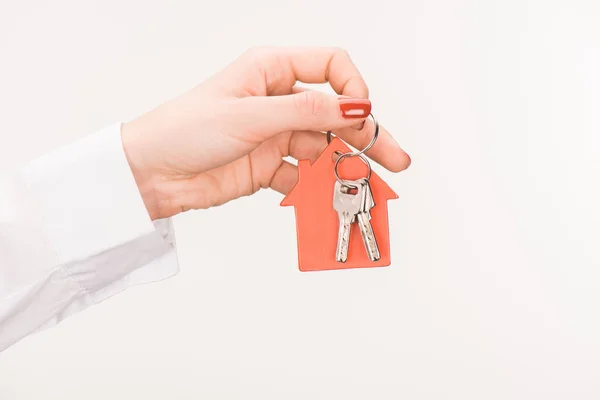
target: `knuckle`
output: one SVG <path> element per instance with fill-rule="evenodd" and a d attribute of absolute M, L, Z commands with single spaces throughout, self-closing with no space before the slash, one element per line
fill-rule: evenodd
<path fill-rule="evenodd" d="M 247 65 L 252 65 L 256 63 L 259 58 L 259 54 L 260 52 L 258 48 L 251 48 L 249 49 L 248 49 L 239 57 L 242 62 Z"/>
<path fill-rule="evenodd" d="M 325 105 L 324 101 L 323 96 L 316 92 L 306 91 L 296 96 L 296 106 L 299 111 L 304 115 L 314 117 L 319 116 L 323 113 Z"/>
<path fill-rule="evenodd" d="M 247 50 L 242 56 L 246 62 L 250 65 L 257 67 L 262 71 L 266 73 L 274 69 L 278 62 L 279 58 L 279 54 L 274 48 L 270 47 L 254 47 Z"/>
<path fill-rule="evenodd" d="M 335 47 L 334 46 L 333 51 L 334 56 L 338 56 L 337 57 L 350 59 L 350 56 L 348 51 L 343 48 L 339 47 Z"/>

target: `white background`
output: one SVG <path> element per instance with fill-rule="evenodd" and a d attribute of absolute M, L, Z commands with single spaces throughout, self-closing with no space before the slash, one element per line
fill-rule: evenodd
<path fill-rule="evenodd" d="M 369 84 L 375 113 L 412 156 L 413 166 L 398 176 L 377 169 L 401 197 L 390 204 L 393 264 L 391 268 L 317 273 L 297 272 L 294 210 L 277 206 L 282 196 L 268 191 L 207 211 L 192 212 L 175 218 L 182 272 L 168 281 L 129 290 L 11 348 L 0 355 L 0 399 L 441 399 L 600 399 L 600 211 L 600 114 L 600 6 L 597 1 L 445 0 L 296 1 L 282 0 L 229 1 L 69 0 L 23 2 L 0 0 L 0 168 L 17 165 L 110 123 L 126 120 L 188 89 L 228 63 L 247 48 L 258 45 L 333 45 L 347 48 Z"/>

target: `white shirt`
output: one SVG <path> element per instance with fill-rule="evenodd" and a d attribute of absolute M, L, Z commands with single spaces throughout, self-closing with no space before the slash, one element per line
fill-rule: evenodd
<path fill-rule="evenodd" d="M 31 333 L 53 326 L 69 316 L 122 291 L 130 286 L 160 280 L 173 275 L 178 271 L 174 237 L 171 220 L 151 221 L 143 203 L 122 147 L 119 125 L 114 125 L 35 160 L 17 172 L 8 176 L 0 176 L 0 352 Z"/>

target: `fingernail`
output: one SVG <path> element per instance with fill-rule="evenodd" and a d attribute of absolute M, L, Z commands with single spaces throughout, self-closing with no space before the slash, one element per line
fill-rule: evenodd
<path fill-rule="evenodd" d="M 362 99 L 344 98 L 339 100 L 339 103 L 341 114 L 344 118 L 352 119 L 365 118 L 370 114 L 371 110 L 371 102 L 367 99 Z"/>

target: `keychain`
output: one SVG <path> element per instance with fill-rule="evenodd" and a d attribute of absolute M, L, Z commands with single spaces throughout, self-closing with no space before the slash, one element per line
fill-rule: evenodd
<path fill-rule="evenodd" d="M 340 139 L 327 132 L 328 147 L 312 165 L 308 159 L 298 161 L 299 177 L 298 183 L 282 201 L 281 206 L 294 206 L 297 229 L 298 257 L 300 271 L 311 271 L 388 266 L 391 264 L 387 201 L 399 197 L 371 168 L 370 162 L 364 155 L 376 142 L 379 132 L 379 124 L 371 113 L 370 115 L 374 122 L 375 130 L 372 140 L 364 149 L 354 152 Z"/>

